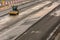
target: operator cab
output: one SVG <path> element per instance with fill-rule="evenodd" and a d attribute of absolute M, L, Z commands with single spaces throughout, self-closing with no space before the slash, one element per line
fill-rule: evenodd
<path fill-rule="evenodd" d="M 12 6 L 12 10 L 14 11 L 18 11 L 17 6 Z"/>

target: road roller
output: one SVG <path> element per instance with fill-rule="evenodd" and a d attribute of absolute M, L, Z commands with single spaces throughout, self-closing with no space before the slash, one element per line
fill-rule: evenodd
<path fill-rule="evenodd" d="M 19 7 L 15 6 L 12 6 L 12 11 L 8 12 L 9 15 L 18 15 L 19 14 L 19 10 L 17 8 Z"/>

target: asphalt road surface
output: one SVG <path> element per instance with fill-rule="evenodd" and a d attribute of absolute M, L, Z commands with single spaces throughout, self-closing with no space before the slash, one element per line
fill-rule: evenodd
<path fill-rule="evenodd" d="M 57 16 L 51 15 L 50 14 L 44 17 L 44 18 L 40 20 L 35 24 L 30 27 L 32 28 L 30 28 L 25 32 L 23 33 L 25 34 L 19 35 L 21 36 L 16 39 L 17 40 L 46 40 L 46 39 L 50 33 L 57 25 L 58 23 L 59 25 L 59 20 L 60 16 Z"/>
<path fill-rule="evenodd" d="M 60 11 L 59 13 L 60 10 L 58 11 L 54 13 L 52 13 L 46 16 L 42 19 L 40 20 L 35 24 L 30 27 L 32 28 L 29 28 L 26 32 L 25 30 L 24 34 L 20 35 L 16 40 L 46 40 L 46 39 L 52 31 L 53 29 L 54 31 L 54 29 L 59 23 L 60 17 L 59 19 L 60 15 L 60 13 L 59 15 Z M 25 22 L 25 25 L 30 24 L 29 23 L 29 22 L 26 24 Z M 57 13 L 57 15 L 54 14 Z M 24 24 L 23 23 L 23 25 L 24 25 Z"/>
<path fill-rule="evenodd" d="M 13 16 L 10 16 L 10 17 L 5 17 L 5 19 L 2 20 L 7 20 L 4 22 L 4 21 L 1 21 L 2 22 L 0 26 L 1 26 L 1 29 L 3 28 L 3 31 L 4 29 L 8 29 L 9 27 L 8 27 L 10 24 L 12 24 L 16 22 L 19 20 L 20 21 L 22 18 L 24 18 L 32 13 L 34 13 L 36 11 L 40 9 L 43 7 L 48 4 L 51 3 L 50 1 L 49 2 L 47 1 L 37 5 L 35 7 L 33 7 L 25 11 L 20 14 L 19 14 L 19 16 L 15 16 L 13 17 Z M 3 33 L 1 33 L 0 38 L 1 38 L 1 40 L 8 40 L 11 36 L 16 36 L 17 34 L 16 34 L 20 29 L 19 25 L 18 27 L 15 27 L 7 31 L 5 31 Z M 46 13 L 47 13 L 56 7 L 56 6 L 60 5 L 57 3 L 57 4 L 55 4 L 55 6 L 54 5 L 48 8 L 44 8 L 44 10 L 46 10 Z M 13 19 L 14 18 L 14 20 L 11 21 L 10 19 Z M 23 31 L 21 31 L 21 33 L 24 32 L 24 30 Z M 2 30 L 0 30 L 0 33 Z M 29 10 L 30 12 L 28 12 Z M 16 28 L 18 28 L 17 30 Z M 10 34 L 10 32 L 12 33 Z M 12 35 L 13 33 L 14 35 Z M 43 12 L 44 13 L 45 11 Z M 48 12 L 47 11 L 48 10 Z M 11 22 L 13 22 L 11 23 Z M 21 25 L 21 26 L 23 26 Z M 20 32 L 18 34 L 20 33 Z M 53 6 L 54 6 L 54 7 Z M 53 8 L 52 7 L 53 7 Z M 51 9 L 50 9 L 51 8 Z M 50 10 L 49 9 L 50 9 Z M 43 11 L 43 10 L 42 11 Z M 14 17 L 15 17 L 15 18 Z M 8 18 L 8 19 L 7 19 Z M 12 31 L 12 32 L 11 31 Z M 15 33 L 16 32 L 16 33 Z M 15 33 L 15 34 L 14 34 Z M 8 37 L 8 38 L 7 38 Z"/>
<path fill-rule="evenodd" d="M 52 32 L 52 30 L 57 26 L 57 24 L 59 24 L 59 20 L 60 18 L 59 17 L 60 17 L 60 14 L 59 14 L 60 13 L 60 10 L 56 12 L 54 11 L 53 13 L 50 14 L 47 14 L 51 12 L 56 8 L 57 8 L 60 4 L 56 2 L 53 3 L 51 5 L 48 6 L 49 3 L 52 3 L 50 1 L 48 2 L 48 1 L 41 3 L 37 4 L 37 5 L 33 6 L 28 9 L 28 6 L 26 11 L 22 12 L 18 16 L 9 16 L 9 15 L 7 15 L 4 18 L 0 20 L 0 33 L 1 35 L 0 35 L 0 38 L 1 40 L 10 40 L 13 39 L 14 37 L 18 37 L 16 40 L 46 40 L 47 37 L 48 37 L 49 34 L 50 34 L 50 32 Z M 30 4 L 33 4 L 33 3 L 30 3 Z M 35 13 L 35 12 L 38 12 L 38 13 Z M 9 29 L 9 27 L 12 27 Z M 18 37 L 19 34 L 20 36 Z M 28 3 L 27 5 L 29 5 Z M 25 9 L 23 9 L 24 11 Z M 56 13 L 56 15 L 55 14 Z M 33 16 L 35 16 L 33 17 Z M 41 18 L 43 18 L 41 19 Z M 33 25 L 33 24 L 35 24 Z M 8 30 L 6 31 L 6 30 Z M 17 33 L 17 32 L 19 32 Z M 30 5 L 31 6 L 31 5 Z M 23 6 L 24 7 L 24 6 Z M 40 11 L 39 11 L 40 10 Z M 38 11 L 39 11 L 39 12 Z M 40 20 L 39 19 L 40 19 Z M 12 20 L 12 21 L 11 20 Z M 28 30 L 27 30 L 28 29 Z M 23 33 L 23 34 L 22 33 Z M 22 35 L 21 35 L 22 34 Z"/>
<path fill-rule="evenodd" d="M 0 29 L 4 28 L 4 27 L 7 27 L 9 25 L 16 23 L 19 20 L 19 21 L 24 18 L 31 13 L 38 10 L 39 9 L 45 6 L 47 4 L 52 2 L 48 2 L 45 4 L 42 3 L 42 4 L 38 4 L 38 6 L 35 7 L 33 7 L 25 11 L 26 11 L 19 14 L 18 16 L 6 16 L 6 17 L 4 17 L 3 19 L 0 20 Z M 29 10 L 30 12 L 28 12 Z M 34 9 L 32 10 L 32 9 Z M 41 5 L 41 6 L 40 5 Z M 31 10 L 31 11 L 30 11 Z M 15 18 L 14 17 L 15 17 Z M 20 20 L 19 19 L 20 19 Z M 11 21 L 12 20 L 12 21 Z"/>
<path fill-rule="evenodd" d="M 15 24 L 17 25 L 13 25 L 11 29 L 7 31 L 5 31 L 2 35 L 1 33 L 0 38 L 1 40 L 8 39 L 10 40 L 11 37 L 16 37 L 20 34 L 21 34 L 26 31 L 30 26 L 31 28 L 31 24 L 32 26 L 35 22 L 36 24 L 36 21 L 40 20 L 39 19 L 40 17 L 40 19 L 44 16 L 50 12 L 59 5 L 57 4 L 59 3 L 53 3 L 51 6 L 43 8 L 42 10 L 37 13 L 33 15 L 31 15 L 27 17 L 25 18 L 27 19 L 23 19 L 22 22 L 18 21 L 20 22 Z M 40 7 L 41 6 L 37 6 L 33 9 L 36 10 L 36 8 Z M 60 15 L 55 15 L 58 16 Z M 39 5 L 41 5 L 40 3 Z M 52 19 L 54 20 L 54 18 Z M 40 14 L 40 15 L 39 16 L 39 14 Z M 34 16 L 34 17 L 33 18 L 33 16 Z M 39 20 L 37 20 L 37 19 L 38 19 Z M 25 21 L 25 22 L 24 23 L 24 21 Z M 54 22 L 54 23 L 55 23 L 56 22 Z M 17 32 L 18 32 L 18 33 L 17 34 Z M 10 35 L 10 33 L 11 33 L 11 34 Z M 2 37 L 3 37 L 3 38 L 2 39 Z M 7 37 L 8 37 L 8 38 L 7 39 Z"/>

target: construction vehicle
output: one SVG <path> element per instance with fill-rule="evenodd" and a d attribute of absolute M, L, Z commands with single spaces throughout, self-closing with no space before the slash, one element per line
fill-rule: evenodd
<path fill-rule="evenodd" d="M 19 13 L 19 9 L 18 11 L 17 6 L 12 6 L 12 11 L 8 12 L 10 15 L 18 15 Z"/>

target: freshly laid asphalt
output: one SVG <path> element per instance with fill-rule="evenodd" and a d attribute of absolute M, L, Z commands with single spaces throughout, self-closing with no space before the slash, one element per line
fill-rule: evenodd
<path fill-rule="evenodd" d="M 52 31 L 57 25 L 58 23 L 59 25 L 59 16 L 47 15 L 49 16 L 47 16 L 40 20 L 32 26 L 31 25 L 31 29 L 30 27 L 26 32 L 19 36 L 16 40 L 46 40 L 46 39 L 50 33 L 51 31 L 52 33 Z"/>

